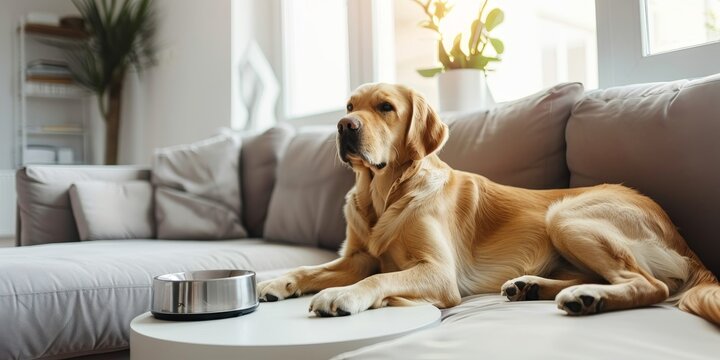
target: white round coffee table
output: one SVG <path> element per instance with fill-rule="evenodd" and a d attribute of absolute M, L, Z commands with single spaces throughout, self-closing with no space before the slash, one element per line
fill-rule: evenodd
<path fill-rule="evenodd" d="M 417 330 L 437 325 L 440 321 L 440 311 L 432 305 L 424 305 L 409 307 L 389 307 L 365 311 L 356 315 L 331 318 L 320 318 L 308 313 L 311 296 L 270 303 L 261 303 L 256 311 L 247 315 L 228 319 L 188 322 L 180 322 L 157 320 L 149 312 L 136 317 L 131 323 L 130 350 L 132 360 L 193 359 L 327 359 L 335 355 L 375 343 L 395 338 Z"/>

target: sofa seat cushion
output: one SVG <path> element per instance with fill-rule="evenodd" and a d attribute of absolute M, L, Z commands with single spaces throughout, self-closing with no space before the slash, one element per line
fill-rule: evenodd
<path fill-rule="evenodd" d="M 0 249 L 0 315 L 0 359 L 67 357 L 126 348 L 129 340 L 129 324 L 134 317 L 149 310 L 151 294 L 150 288 L 153 276 L 168 273 L 193 270 L 235 268 L 263 271 L 324 263 L 335 258 L 336 254 L 326 250 L 272 243 L 260 240 L 183 241 L 155 240 L 101 240 L 97 241 Z"/>
<path fill-rule="evenodd" d="M 443 311 L 443 321 L 440 326 L 388 342 L 378 344 L 340 355 L 338 359 L 516 359 L 699 359 L 716 359 L 720 348 L 720 332 L 717 327 L 700 318 L 666 305 L 616 312 L 584 317 L 571 317 L 558 310 L 553 301 L 508 302 L 506 298 L 498 295 L 481 295 L 464 298 L 462 305 Z"/>

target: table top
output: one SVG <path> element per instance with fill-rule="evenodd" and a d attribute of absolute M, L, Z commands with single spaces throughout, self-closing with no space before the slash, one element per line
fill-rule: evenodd
<path fill-rule="evenodd" d="M 195 344 L 225 346 L 278 346 L 324 344 L 395 336 L 433 326 L 440 322 L 440 311 L 432 305 L 423 305 L 407 307 L 390 307 L 368 310 L 356 315 L 341 317 L 320 318 L 307 312 L 312 296 L 298 298 L 269 303 L 261 303 L 255 312 L 238 317 L 216 320 L 183 322 L 157 320 L 149 312 L 136 317 L 131 324 L 132 330 L 141 336 L 153 338 L 165 341 Z"/>

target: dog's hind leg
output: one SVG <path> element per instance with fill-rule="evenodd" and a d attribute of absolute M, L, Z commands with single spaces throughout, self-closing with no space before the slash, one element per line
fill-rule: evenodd
<path fill-rule="evenodd" d="M 583 270 L 590 271 L 604 278 L 610 284 L 585 284 L 571 286 L 560 291 L 555 298 L 558 307 L 571 315 L 580 315 L 652 305 L 666 300 L 669 294 L 668 286 L 653 276 L 647 266 L 641 266 L 636 255 L 632 251 L 645 241 L 649 248 L 658 242 L 657 225 L 642 210 L 631 203 L 612 199 L 604 199 L 598 196 L 580 197 L 574 199 L 561 201 L 551 207 L 546 218 L 548 233 L 555 248 L 570 263 Z"/>
<path fill-rule="evenodd" d="M 587 283 L 593 280 L 586 276 L 577 274 L 577 276 L 560 276 L 567 279 L 554 279 L 531 275 L 526 275 L 515 278 L 504 283 L 501 288 L 501 295 L 505 296 L 511 301 L 546 300 L 553 300 L 561 290 L 571 286 Z"/>

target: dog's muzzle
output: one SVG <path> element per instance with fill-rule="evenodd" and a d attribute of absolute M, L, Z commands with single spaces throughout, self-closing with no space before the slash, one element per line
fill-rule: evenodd
<path fill-rule="evenodd" d="M 345 117 L 339 121 L 337 126 L 338 130 L 338 143 L 341 156 L 347 162 L 346 155 L 351 154 L 359 154 L 360 134 L 362 123 L 357 119 L 353 117 Z"/>

